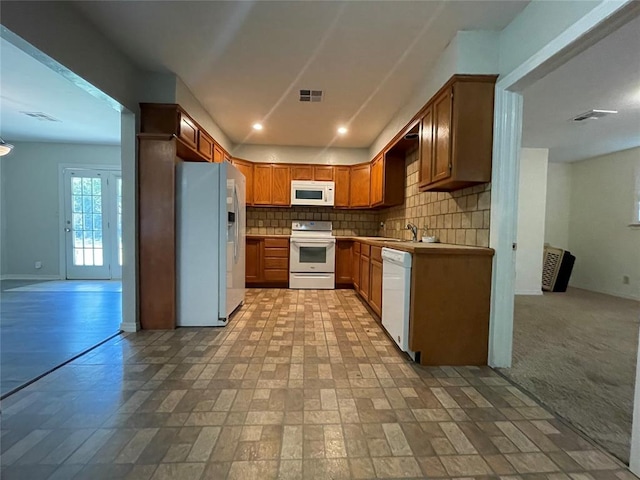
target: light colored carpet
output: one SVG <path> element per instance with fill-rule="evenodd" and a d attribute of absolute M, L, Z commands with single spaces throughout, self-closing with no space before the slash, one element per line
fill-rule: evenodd
<path fill-rule="evenodd" d="M 622 460 L 628 463 L 632 420 L 632 409 L 640 314 L 640 302 L 605 295 L 578 289 L 570 289 L 564 293 L 546 293 L 542 296 L 516 296 L 515 308 L 513 368 L 501 369 L 502 373 L 535 396 L 552 410 Z"/>
<path fill-rule="evenodd" d="M 101 292 L 122 292 L 122 286 L 121 281 L 117 280 L 63 280 L 59 281 L 47 281 L 39 283 L 35 283 L 6 290 L 12 292 Z"/>

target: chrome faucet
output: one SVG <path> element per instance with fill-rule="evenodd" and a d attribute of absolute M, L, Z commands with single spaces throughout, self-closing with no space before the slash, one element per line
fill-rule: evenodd
<path fill-rule="evenodd" d="M 414 242 L 418 242 L 417 234 L 418 232 L 418 227 L 415 225 L 411 223 L 408 223 L 407 225 L 407 229 L 411 230 L 413 237 L 412 241 Z"/>

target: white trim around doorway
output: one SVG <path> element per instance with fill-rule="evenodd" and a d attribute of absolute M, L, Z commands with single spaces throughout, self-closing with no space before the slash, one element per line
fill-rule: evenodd
<path fill-rule="evenodd" d="M 66 269 L 65 230 L 65 208 L 64 185 L 64 174 L 66 169 L 87 170 L 100 170 L 112 172 L 121 172 L 121 165 L 87 164 L 75 164 L 61 163 L 58 167 L 58 175 L 59 225 L 59 279 L 66 279 Z"/>

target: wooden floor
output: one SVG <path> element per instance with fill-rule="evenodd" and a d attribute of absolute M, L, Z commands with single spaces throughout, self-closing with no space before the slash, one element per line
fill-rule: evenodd
<path fill-rule="evenodd" d="M 226 327 L 182 329 L 121 335 L 5 400 L 2 408 L 0 474 L 3 479 L 144 479 L 148 480 L 397 479 L 450 478 L 554 480 L 635 480 L 622 464 L 564 424 L 488 367 L 423 367 L 407 360 L 351 291 L 248 290 L 246 303 Z"/>
<path fill-rule="evenodd" d="M 121 321 L 121 282 L 89 281 L 70 281 L 32 282 L 3 280 L 0 284 L 1 288 L 0 299 L 0 396 L 3 396 L 118 332 Z"/>

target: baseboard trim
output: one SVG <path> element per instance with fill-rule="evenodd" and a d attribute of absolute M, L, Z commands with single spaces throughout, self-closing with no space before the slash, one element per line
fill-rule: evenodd
<path fill-rule="evenodd" d="M 5 274 L 0 276 L 0 280 L 44 280 L 42 281 L 51 280 L 63 280 L 59 275 L 47 275 L 25 274 Z"/>
<path fill-rule="evenodd" d="M 629 300 L 640 301 L 640 296 L 635 296 L 631 294 L 626 294 L 607 290 L 597 289 L 585 286 L 576 285 L 570 284 L 569 287 L 590 291 L 591 292 L 603 294 L 619 298 L 623 298 Z"/>
<path fill-rule="evenodd" d="M 131 333 L 136 332 L 140 330 L 140 326 L 139 323 L 135 323 L 123 322 L 120 325 L 120 330 L 124 332 Z"/>
<path fill-rule="evenodd" d="M 541 295 L 543 294 L 542 290 L 522 290 L 521 291 L 517 291 L 516 290 L 515 295 Z"/>

